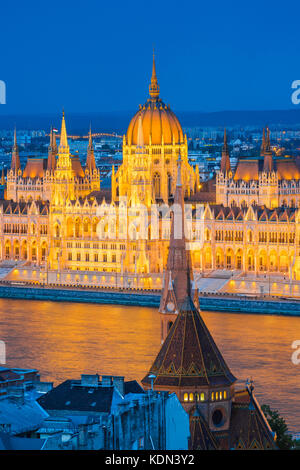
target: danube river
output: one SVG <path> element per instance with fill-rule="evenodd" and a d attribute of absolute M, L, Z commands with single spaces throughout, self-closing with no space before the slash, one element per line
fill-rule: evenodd
<path fill-rule="evenodd" d="M 0 339 L 6 342 L 7 366 L 16 367 L 35 368 L 40 371 L 41 380 L 52 381 L 56 384 L 66 379 L 78 379 L 81 373 L 96 373 L 108 375 L 125 375 L 126 379 L 142 380 L 160 347 L 160 323 L 158 311 L 153 308 L 71 303 L 61 303 L 42 301 L 0 299 Z M 292 363 L 292 342 L 300 339 L 300 318 L 226 313 L 202 312 L 203 317 L 215 340 L 235 376 L 240 379 L 239 384 L 244 384 L 247 378 L 253 378 L 256 394 L 262 404 L 266 403 L 279 410 L 288 423 L 290 431 L 300 432 L 300 366 Z"/>

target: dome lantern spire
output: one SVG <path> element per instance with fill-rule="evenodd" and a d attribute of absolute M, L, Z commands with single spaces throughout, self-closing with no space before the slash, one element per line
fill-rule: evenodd
<path fill-rule="evenodd" d="M 155 57 L 154 50 L 153 52 L 153 58 L 152 73 L 151 82 L 149 86 L 149 93 L 152 100 L 157 100 L 159 97 L 159 87 L 157 78 L 156 74 Z"/>

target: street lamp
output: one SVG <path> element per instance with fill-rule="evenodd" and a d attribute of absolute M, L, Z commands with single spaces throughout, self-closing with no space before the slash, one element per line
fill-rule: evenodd
<path fill-rule="evenodd" d="M 151 383 L 151 389 L 153 392 L 153 386 L 155 378 L 156 380 L 156 375 L 153 374 L 149 374 L 148 377 L 150 379 Z"/>

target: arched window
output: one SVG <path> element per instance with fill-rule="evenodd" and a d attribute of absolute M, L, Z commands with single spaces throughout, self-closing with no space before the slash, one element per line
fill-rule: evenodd
<path fill-rule="evenodd" d="M 168 192 L 168 196 L 169 198 L 172 194 L 172 177 L 170 173 L 168 173 L 167 178 L 167 184 Z"/>
<path fill-rule="evenodd" d="M 160 197 L 161 195 L 161 188 L 160 175 L 159 173 L 155 173 L 153 178 L 153 182 L 155 197 Z"/>
<path fill-rule="evenodd" d="M 205 231 L 205 239 L 206 241 L 210 241 L 210 231 L 211 230 L 207 229 Z"/>
<path fill-rule="evenodd" d="M 190 402 L 194 401 L 194 395 L 195 394 L 191 393 L 189 395 L 189 400 Z"/>
<path fill-rule="evenodd" d="M 184 393 L 184 401 L 187 402 L 188 400 L 188 393 Z"/>

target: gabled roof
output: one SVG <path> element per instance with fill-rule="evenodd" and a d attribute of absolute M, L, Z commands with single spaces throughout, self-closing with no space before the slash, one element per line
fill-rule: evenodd
<path fill-rule="evenodd" d="M 220 385 L 227 386 L 234 383 L 236 379 L 230 371 L 196 307 L 190 297 L 187 297 L 185 301 L 180 306 L 180 311 L 149 372 L 155 375 L 154 386 L 167 387 L 179 387 L 216 386 Z M 149 384 L 150 380 L 147 375 L 142 381 L 143 384 Z"/>
<path fill-rule="evenodd" d="M 3 214 L 27 214 L 29 208 L 33 207 L 42 215 L 48 215 L 49 211 L 49 201 L 43 201 L 21 202 L 23 201 L 18 202 L 7 200 L 1 199 L 0 204 L 3 208 Z"/>
<path fill-rule="evenodd" d="M 259 179 L 259 175 L 260 167 L 262 162 L 256 159 L 248 159 L 244 158 L 246 159 L 240 159 L 238 162 L 235 173 L 234 178 L 234 180 L 243 180 L 248 181 L 253 180 L 257 180 Z"/>
<path fill-rule="evenodd" d="M 87 197 L 89 200 L 95 199 L 100 203 L 102 203 L 103 199 L 105 199 L 106 203 L 110 203 L 112 199 L 111 192 L 111 190 L 107 189 L 101 189 L 103 190 L 96 191 L 96 190 L 88 194 Z"/>
<path fill-rule="evenodd" d="M 32 178 L 30 179 L 39 178 L 43 178 L 44 174 L 44 170 L 45 172 L 47 168 L 47 158 L 43 158 L 31 157 L 27 159 L 27 162 L 25 168 L 23 172 L 23 178 Z"/>

